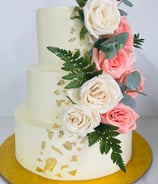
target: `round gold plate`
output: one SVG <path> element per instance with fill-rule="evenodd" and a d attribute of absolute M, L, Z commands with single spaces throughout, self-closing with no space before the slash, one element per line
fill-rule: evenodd
<path fill-rule="evenodd" d="M 5 180 L 10 183 L 15 184 L 82 184 L 113 184 L 117 183 L 118 184 L 130 184 L 134 182 L 140 178 L 142 176 L 143 176 L 150 166 L 152 159 L 152 152 L 150 147 L 144 138 L 137 133 L 135 131 L 133 134 L 133 153 L 132 158 L 126 167 L 127 172 L 125 174 L 121 171 L 117 172 L 114 174 L 104 177 L 98 179 L 82 181 L 63 181 L 49 180 L 47 179 L 32 173 L 28 171 L 18 164 L 15 157 L 15 146 L 14 135 L 10 136 L 0 147 L 0 173 Z"/>

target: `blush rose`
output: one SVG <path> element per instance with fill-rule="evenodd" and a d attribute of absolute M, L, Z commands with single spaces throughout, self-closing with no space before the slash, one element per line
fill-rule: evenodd
<path fill-rule="evenodd" d="M 124 73 L 130 68 L 133 63 L 132 58 L 133 58 L 133 54 L 128 55 L 127 52 L 126 53 L 124 49 L 119 50 L 117 54 L 111 59 L 107 59 L 104 53 L 100 50 L 98 52 L 98 49 L 94 48 L 93 51 L 93 56 L 92 58 L 95 63 L 96 63 L 96 67 L 98 70 L 102 69 L 104 74 L 108 74 L 112 76 L 115 79 L 120 78 L 123 74 Z"/>
<path fill-rule="evenodd" d="M 118 127 L 118 132 L 121 134 L 123 134 L 136 129 L 136 121 L 139 116 L 133 109 L 128 106 L 124 105 L 123 103 L 119 103 L 118 105 L 111 110 L 106 113 L 101 115 L 101 122 L 105 124 L 109 124 Z"/>

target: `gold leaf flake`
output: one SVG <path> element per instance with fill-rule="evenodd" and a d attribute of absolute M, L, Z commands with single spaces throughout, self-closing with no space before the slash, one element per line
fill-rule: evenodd
<path fill-rule="evenodd" d="M 75 32 L 75 28 L 73 27 L 71 27 L 70 33 L 73 34 Z"/>
<path fill-rule="evenodd" d="M 65 83 L 65 81 L 64 80 L 61 80 L 56 84 L 60 86 L 60 85 L 64 85 Z"/>
<path fill-rule="evenodd" d="M 54 134 L 54 132 L 48 129 L 47 130 L 48 134 L 48 138 L 51 140 L 53 138 Z"/>
<path fill-rule="evenodd" d="M 78 161 L 78 159 L 76 155 L 73 155 L 70 161 Z"/>
<path fill-rule="evenodd" d="M 57 163 L 57 160 L 54 158 L 48 158 L 46 161 L 46 163 L 44 168 L 45 172 L 46 170 L 53 171 L 53 170 L 55 167 Z"/>
<path fill-rule="evenodd" d="M 61 168 L 62 170 L 68 168 L 70 166 L 66 165 L 62 165 Z"/>
<path fill-rule="evenodd" d="M 71 105 L 73 103 L 69 100 L 67 100 L 66 102 L 65 100 L 65 105 Z"/>
<path fill-rule="evenodd" d="M 40 162 L 43 160 L 39 158 L 38 159 L 37 157 L 37 161 Z"/>
<path fill-rule="evenodd" d="M 39 172 L 44 172 L 44 170 L 39 167 L 36 167 L 36 171 Z"/>
<path fill-rule="evenodd" d="M 55 122 L 52 126 L 52 128 L 60 128 L 60 125 L 56 123 Z"/>
<path fill-rule="evenodd" d="M 62 90 L 62 92 L 63 94 L 67 94 L 67 90 Z"/>
<path fill-rule="evenodd" d="M 87 140 L 86 138 L 83 138 L 80 143 L 82 144 L 86 144 Z"/>
<path fill-rule="evenodd" d="M 60 114 L 61 113 L 57 114 L 56 119 L 59 119 L 60 115 Z"/>
<path fill-rule="evenodd" d="M 70 37 L 69 42 L 73 42 L 77 39 L 75 38 L 71 38 Z"/>
<path fill-rule="evenodd" d="M 56 100 L 56 103 L 58 107 L 61 107 L 62 105 L 65 101 L 66 100 L 61 100 L 63 99 L 59 100 Z"/>
<path fill-rule="evenodd" d="M 88 52 L 86 48 L 82 50 L 83 55 L 84 54 Z"/>
<path fill-rule="evenodd" d="M 62 177 L 61 173 L 58 173 L 54 176 L 61 177 Z"/>
<path fill-rule="evenodd" d="M 44 149 L 46 145 L 46 142 L 44 140 L 41 144 L 41 149 Z"/>
<path fill-rule="evenodd" d="M 59 131 L 59 138 L 62 138 L 64 135 L 64 131 Z"/>
<path fill-rule="evenodd" d="M 68 173 L 73 176 L 75 176 L 77 172 L 77 170 L 71 170 L 73 171 L 69 171 Z"/>
<path fill-rule="evenodd" d="M 72 150 L 72 145 L 75 144 L 68 141 L 66 141 L 63 145 L 64 148 L 68 150 Z"/>
<path fill-rule="evenodd" d="M 62 151 L 58 148 L 54 146 L 51 146 L 51 147 L 53 150 L 61 155 L 64 155 Z"/>
<path fill-rule="evenodd" d="M 76 149 L 79 151 L 83 150 L 79 147 L 79 148 Z"/>
<path fill-rule="evenodd" d="M 60 91 L 58 90 L 54 91 L 54 95 L 55 93 L 58 97 L 60 95 Z"/>

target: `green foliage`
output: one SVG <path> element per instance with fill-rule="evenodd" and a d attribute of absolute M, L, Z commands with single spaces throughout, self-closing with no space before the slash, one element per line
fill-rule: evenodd
<path fill-rule="evenodd" d="M 88 33 L 88 31 L 86 27 L 84 26 L 83 26 L 80 32 L 80 39 L 84 39 L 86 34 Z"/>
<path fill-rule="evenodd" d="M 141 48 L 142 44 L 143 44 L 145 39 L 141 38 L 140 39 L 140 34 L 138 33 L 136 34 L 134 34 L 134 47 L 142 49 Z"/>
<path fill-rule="evenodd" d="M 80 7 L 82 7 L 86 4 L 87 0 L 76 0 L 76 1 Z"/>
<path fill-rule="evenodd" d="M 101 74 L 102 74 L 102 70 L 97 71 L 96 68 L 96 64 L 91 61 L 91 57 L 87 54 L 85 56 L 81 56 L 80 51 L 81 50 L 77 50 L 74 54 L 73 52 L 58 48 L 59 47 L 47 47 L 49 51 L 50 51 L 60 58 L 60 59 L 64 61 L 63 67 L 61 69 L 68 72 L 68 74 L 62 77 L 66 80 L 70 80 L 69 84 L 65 86 L 66 89 L 75 88 L 81 87 L 83 83 L 92 78 Z"/>
<path fill-rule="evenodd" d="M 118 9 L 120 13 L 121 16 L 127 16 L 127 13 L 123 10 L 122 9 Z"/>
<path fill-rule="evenodd" d="M 122 2 L 126 5 L 130 7 L 133 7 L 133 4 L 128 0 L 121 0 L 121 2 Z"/>
<path fill-rule="evenodd" d="M 94 47 L 99 49 L 103 51 L 105 54 L 107 59 L 111 59 L 116 55 L 119 50 L 123 48 L 125 44 L 128 39 L 128 33 L 126 32 L 122 32 L 124 33 L 121 33 L 111 38 L 104 38 L 99 40 L 95 43 Z"/>
<path fill-rule="evenodd" d="M 127 88 L 131 90 L 135 90 L 140 84 L 141 80 L 141 74 L 140 76 L 139 72 L 135 71 L 131 73 L 126 79 L 126 84 Z"/>
<path fill-rule="evenodd" d="M 121 101 L 121 103 L 122 103 L 128 106 L 129 106 L 134 109 L 136 107 L 136 103 L 135 99 L 130 96 L 131 95 L 125 94 L 124 95 Z"/>
<path fill-rule="evenodd" d="M 88 134 L 89 147 L 98 142 L 99 142 L 100 148 L 101 155 L 102 154 L 108 154 L 110 150 L 112 150 L 111 154 L 111 158 L 113 162 L 114 163 L 119 166 L 122 171 L 126 172 L 125 166 L 123 160 L 121 156 L 122 150 L 121 152 L 121 148 L 120 143 L 122 142 L 115 137 L 119 135 L 119 134 L 120 133 L 116 132 L 118 128 L 114 126 L 104 124 L 100 124 L 99 126 L 95 128 L 95 131 Z"/>

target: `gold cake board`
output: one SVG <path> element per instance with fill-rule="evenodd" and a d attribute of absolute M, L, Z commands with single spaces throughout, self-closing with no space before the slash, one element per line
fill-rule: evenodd
<path fill-rule="evenodd" d="M 125 174 L 121 171 L 117 172 L 114 174 L 104 177 L 98 179 L 83 181 L 61 181 L 49 180 L 47 179 L 32 173 L 28 171 L 18 164 L 18 163 L 15 158 L 15 148 L 14 135 L 10 136 L 0 147 L 0 173 L 2 177 L 6 180 L 6 182 L 13 184 L 82 184 L 116 184 L 132 184 L 142 176 L 143 176 L 150 166 L 150 165 L 152 161 L 152 153 L 151 149 L 149 145 L 144 138 L 137 133 L 133 131 L 133 153 L 132 158 L 126 167 L 127 172 Z"/>

